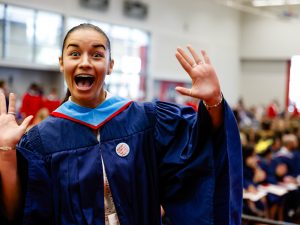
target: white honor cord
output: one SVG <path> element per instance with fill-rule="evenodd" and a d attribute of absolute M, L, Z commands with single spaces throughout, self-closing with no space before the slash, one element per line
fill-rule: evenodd
<path fill-rule="evenodd" d="M 105 168 L 102 156 L 101 155 L 103 173 L 104 191 L 104 202 L 105 220 L 105 225 L 120 225 L 118 218 L 113 200 L 112 195 L 107 177 L 105 170 Z"/>

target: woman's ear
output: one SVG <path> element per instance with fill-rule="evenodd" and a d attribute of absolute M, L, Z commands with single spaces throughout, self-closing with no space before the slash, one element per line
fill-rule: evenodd
<path fill-rule="evenodd" d="M 112 58 L 109 63 L 109 66 L 108 70 L 107 75 L 110 75 L 112 73 L 114 64 L 114 60 Z"/>
<path fill-rule="evenodd" d="M 59 57 L 60 73 L 61 71 L 63 74 L 64 69 L 63 71 L 63 61 L 62 57 Z"/>

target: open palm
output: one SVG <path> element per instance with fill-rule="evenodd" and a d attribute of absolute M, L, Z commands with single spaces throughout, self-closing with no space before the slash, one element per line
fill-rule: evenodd
<path fill-rule="evenodd" d="M 221 92 L 218 78 L 214 69 L 206 52 L 202 50 L 201 52 L 203 59 L 202 61 L 199 56 L 191 46 L 187 46 L 188 49 L 192 56 L 192 59 L 182 48 L 178 48 L 176 53 L 176 57 L 179 62 L 182 66 L 184 70 L 188 73 L 192 81 L 192 85 L 191 89 L 186 88 L 182 87 L 176 87 L 176 90 L 180 93 L 184 95 L 194 97 L 200 99 L 207 101 L 205 102 L 213 101 L 216 96 L 219 97 Z"/>
<path fill-rule="evenodd" d="M 0 93 L 0 146 L 3 147 L 9 147 L 14 148 L 21 138 L 25 132 L 32 118 L 32 116 L 29 116 L 23 120 L 23 121 L 19 126 L 15 118 L 15 111 L 16 113 L 15 105 L 16 99 L 14 94 L 12 92 L 9 96 L 9 104 L 8 111 L 7 113 L 6 102 L 5 97 L 3 93 Z"/>

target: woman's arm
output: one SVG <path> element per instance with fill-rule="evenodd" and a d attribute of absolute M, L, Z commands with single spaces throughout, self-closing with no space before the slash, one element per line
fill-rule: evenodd
<path fill-rule="evenodd" d="M 16 150 L 11 150 L 9 151 L 1 151 L 0 154 L 0 162 L 1 184 L 1 204 L 3 209 L 3 213 L 7 218 L 9 220 L 13 220 L 18 211 L 20 202 L 20 183 L 17 170 L 16 161 Z"/>
<path fill-rule="evenodd" d="M 183 87 L 176 87 L 176 90 L 183 95 L 189 96 L 203 100 L 204 104 L 209 112 L 212 122 L 213 128 L 218 129 L 222 125 L 223 121 L 223 106 L 222 102 L 223 98 L 218 78 L 216 73 L 206 52 L 202 50 L 201 52 L 203 61 L 191 46 L 187 46 L 188 49 L 192 56 L 192 59 L 182 48 L 178 48 L 176 53 L 176 57 L 182 66 L 184 70 L 188 73 L 192 80 L 192 85 L 191 90 Z"/>
<path fill-rule="evenodd" d="M 1 195 L 0 201 L 1 207 L 4 211 L 4 215 L 10 220 L 13 220 L 18 212 L 21 196 L 20 185 L 20 181 L 18 176 L 17 165 L 16 146 L 19 141 L 25 132 L 28 126 L 32 116 L 27 117 L 19 126 L 15 119 L 15 111 L 16 113 L 15 104 L 15 95 L 11 93 L 9 97 L 9 106 L 7 111 L 5 97 L 3 93 L 0 93 L 0 179 L 1 190 L 0 197 Z"/>

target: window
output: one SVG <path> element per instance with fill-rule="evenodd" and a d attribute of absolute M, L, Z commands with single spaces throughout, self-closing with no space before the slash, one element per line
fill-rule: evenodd
<path fill-rule="evenodd" d="M 0 4 L 0 56 L 2 56 L 3 50 L 3 39 L 4 35 L 3 37 L 4 21 L 4 4 Z"/>
<path fill-rule="evenodd" d="M 290 70 L 289 84 L 288 91 L 289 89 L 288 98 L 288 102 L 289 100 L 288 107 L 288 111 L 290 112 L 294 112 L 295 108 L 296 108 L 299 113 L 300 111 L 300 91 L 299 87 L 300 81 L 300 55 L 292 56 Z"/>
<path fill-rule="evenodd" d="M 63 21 L 61 15 L 42 11 L 38 11 L 36 14 L 35 35 L 35 41 L 36 46 L 35 55 L 35 62 L 45 64 L 54 65 L 58 65 L 58 58 L 61 53 L 61 40 L 63 28 L 62 27 Z"/>
<path fill-rule="evenodd" d="M 147 68 L 147 53 L 149 42 L 149 37 L 148 33 L 140 30 L 126 27 L 118 26 L 112 26 L 110 34 L 112 45 L 112 56 L 115 61 L 114 69 L 114 73 L 106 79 L 108 88 L 109 91 L 117 95 L 134 99 L 140 100 L 145 98 L 145 80 Z"/>
<path fill-rule="evenodd" d="M 33 51 L 34 29 L 34 10 L 17 7 L 8 5 L 6 13 L 6 28 L 5 26 L 6 39 L 5 41 L 6 47 L 4 55 L 5 58 L 10 59 L 32 62 L 33 60 Z"/>
<path fill-rule="evenodd" d="M 2 59 L 12 60 L 15 62 L 25 62 L 42 64 L 47 65 L 58 65 L 58 58 L 61 53 L 61 49 L 64 33 L 73 27 L 80 24 L 89 22 L 98 26 L 107 34 L 111 42 L 111 54 L 115 62 L 113 74 L 107 77 L 106 81 L 107 89 L 114 94 L 138 100 L 145 99 L 145 83 L 147 72 L 147 60 L 149 41 L 149 34 L 141 30 L 127 27 L 108 24 L 103 22 L 73 17 L 66 18 L 65 28 L 63 15 L 44 11 L 20 7 L 7 4 L 0 4 L 0 54 L 3 53 Z"/>
<path fill-rule="evenodd" d="M 14 60 L 14 61 L 36 63 L 50 65 L 58 65 L 58 58 L 60 51 L 63 27 L 63 16 L 59 14 L 42 11 L 9 5 L 0 4 L 0 11 L 1 25 L 0 37 L 5 46 L 4 49 L 3 59 Z M 5 35 L 1 35 L 4 29 Z"/>

